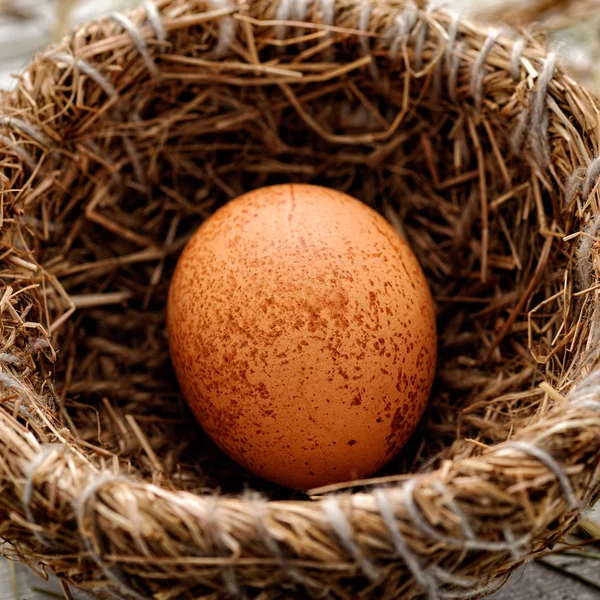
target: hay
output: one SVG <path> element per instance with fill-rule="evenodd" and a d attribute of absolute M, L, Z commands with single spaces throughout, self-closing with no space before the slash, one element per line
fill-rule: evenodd
<path fill-rule="evenodd" d="M 0 533 L 15 556 L 81 587 L 140 598 L 297 597 L 368 598 L 470 598 L 495 590 L 519 564 L 552 548 L 600 491 L 599 324 L 597 155 L 600 127 L 598 102 L 559 69 L 535 39 L 501 34 L 406 1 L 257 2 L 247 5 L 159 0 L 127 15 L 84 25 L 59 47 L 43 51 L 3 101 L 1 119 L 2 330 L 0 425 Z M 254 187 L 285 181 L 314 182 L 342 190 L 377 208 L 402 230 L 424 267 L 438 306 L 440 363 L 430 406 L 413 441 L 379 477 L 304 493 L 275 488 L 240 470 L 201 434 L 184 406 L 172 373 L 165 339 L 164 306 L 169 277 L 179 252 L 202 219 L 231 198 Z"/>

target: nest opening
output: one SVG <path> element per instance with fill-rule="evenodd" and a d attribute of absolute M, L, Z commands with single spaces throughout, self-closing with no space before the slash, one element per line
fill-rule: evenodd
<path fill-rule="evenodd" d="M 330 64 L 370 63 L 324 83 L 309 76 L 322 68 L 323 56 L 295 62 L 307 82 L 290 85 L 286 73 L 271 75 L 272 84 L 213 71 L 208 63 L 199 82 L 182 77 L 141 84 L 133 79 L 124 94 L 122 112 L 87 109 L 67 126 L 73 129 L 54 159 L 59 164 L 42 201 L 28 207 L 15 236 L 27 236 L 27 246 L 35 245 L 34 260 L 55 284 L 32 292 L 39 322 L 56 330 L 51 344 L 57 349 L 57 362 L 45 365 L 42 377 L 51 382 L 57 398 L 56 417 L 80 443 L 104 456 L 116 455 L 126 471 L 148 479 L 157 474 L 162 484 L 196 492 L 209 489 L 237 492 L 247 486 L 278 494 L 253 477 L 241 472 L 204 437 L 187 412 L 171 369 L 165 327 L 165 304 L 170 276 L 180 250 L 201 221 L 228 200 L 254 188 L 282 182 L 316 183 L 343 191 L 378 209 L 409 242 L 424 269 L 437 304 L 439 336 L 439 367 L 428 410 L 414 439 L 384 473 L 390 475 L 432 470 L 448 459 L 477 455 L 488 445 L 506 441 L 519 423 L 543 413 L 549 396 L 537 386 L 545 380 L 563 390 L 581 333 L 573 333 L 587 306 L 571 296 L 574 263 L 563 237 L 579 229 L 573 210 L 560 205 L 552 184 L 543 177 L 533 155 L 518 156 L 509 150 L 515 115 L 498 114 L 491 97 L 479 108 L 469 99 L 454 99 L 456 82 L 440 68 L 415 78 L 404 61 L 378 57 L 377 66 L 362 44 L 342 46 L 328 57 Z M 264 46 L 262 61 L 293 62 L 280 48 Z M 61 77 L 65 89 L 75 89 L 82 76 L 68 69 Z M 63 324 L 59 321 L 72 303 L 77 309 Z M 191 48 L 190 60 L 205 51 Z"/>

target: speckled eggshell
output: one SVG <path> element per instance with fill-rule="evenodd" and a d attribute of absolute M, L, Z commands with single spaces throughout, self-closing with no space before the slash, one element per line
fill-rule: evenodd
<path fill-rule="evenodd" d="M 436 360 L 436 331 L 433 302 L 423 273 L 412 251 L 385 219 L 364 204 L 342 193 L 313 185 L 287 184 L 254 190 L 228 203 L 202 224 L 182 253 L 172 280 L 168 304 L 168 331 L 171 356 L 183 394 L 201 425 L 224 451 L 249 470 L 273 482 L 302 489 L 369 475 L 387 463 L 408 440 L 423 413 L 432 385 Z"/>

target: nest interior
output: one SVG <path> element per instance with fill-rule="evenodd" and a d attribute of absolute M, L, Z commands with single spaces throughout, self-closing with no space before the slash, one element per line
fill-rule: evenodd
<path fill-rule="evenodd" d="M 453 549 L 411 537 L 411 548 L 435 563 L 486 583 L 560 537 L 574 521 L 562 484 L 548 466 L 527 455 L 497 458 L 505 480 L 493 483 L 483 467 L 465 474 L 458 465 L 484 464 L 494 446 L 512 439 L 538 439 L 551 424 L 561 423 L 571 385 L 596 366 L 595 323 L 598 196 L 588 166 L 597 150 L 598 108 L 585 91 L 558 70 L 537 41 L 527 38 L 516 52 L 514 40 L 402 1 L 368 4 L 346 0 L 335 3 L 267 2 L 235 6 L 162 0 L 128 15 L 84 25 L 60 46 L 41 53 L 3 101 L 2 112 L 2 352 L 3 486 L 0 513 L 8 522 L 0 530 L 18 556 L 40 558 L 65 579 L 98 587 L 110 580 L 139 595 L 196 596 L 238 586 L 223 576 L 223 544 L 212 538 L 206 549 L 189 540 L 175 550 L 148 534 L 141 543 L 124 525 L 119 534 L 90 535 L 96 544 L 82 563 L 67 554 L 86 547 L 80 516 L 62 505 L 82 492 L 82 480 L 65 496 L 62 463 L 126 476 L 168 492 L 188 492 L 198 496 L 258 490 L 271 499 L 303 500 L 304 494 L 271 486 L 246 473 L 216 449 L 190 417 L 176 384 L 169 358 L 165 326 L 165 298 L 177 256 L 201 221 L 230 199 L 256 187 L 285 182 L 317 183 L 348 193 L 379 210 L 408 240 L 426 273 L 438 308 L 439 366 L 430 403 L 416 436 L 380 476 L 392 486 L 410 474 L 464 474 L 462 494 L 453 491 L 463 512 L 474 516 L 479 536 L 506 541 L 506 529 L 533 535 L 524 556 L 503 548 L 458 558 Z M 338 567 L 301 566 L 332 595 L 381 593 L 381 597 L 418 597 L 424 588 L 380 531 L 383 546 L 363 540 L 373 561 L 397 567 L 374 585 L 344 541 L 323 542 L 329 549 L 313 560 Z M 585 503 L 598 487 L 594 475 L 600 453 L 597 416 L 591 411 L 587 423 L 548 443 L 571 475 L 572 492 Z M 270 590 L 294 580 L 275 558 L 258 578 L 255 566 L 234 568 L 245 588 Z M 197 568 L 186 578 L 165 557 L 186 555 L 186 547 L 217 561 Z M 93 565 L 101 548 L 103 555 L 145 555 L 152 567 L 118 561 L 120 574 Z M 123 496 L 100 515 L 107 531 L 130 519 Z M 441 502 L 429 502 L 429 523 L 442 522 L 448 536 L 459 526 Z M 268 545 L 251 548 L 239 542 L 239 555 L 274 556 Z M 68 445 L 71 460 L 54 451 L 39 455 L 39 443 Z M 282 554 L 293 557 L 311 553 L 289 543 Z M 466 592 L 464 582 L 442 581 L 438 584 Z M 327 531 L 327 518 L 302 516 Z"/>

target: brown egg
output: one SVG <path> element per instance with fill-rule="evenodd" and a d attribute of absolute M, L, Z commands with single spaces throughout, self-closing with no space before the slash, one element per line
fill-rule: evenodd
<path fill-rule="evenodd" d="M 347 195 L 318 186 L 289 184 L 255 190 L 230 202 L 203 223 L 181 255 L 172 280 L 168 306 L 168 331 L 171 355 L 181 388 L 194 414 L 213 440 L 242 466 L 273 482 L 302 489 L 369 475 L 387 463 L 408 440 L 423 413 L 433 381 L 436 359 L 436 331 L 431 293 L 417 259 L 395 230 L 375 211 Z"/>

